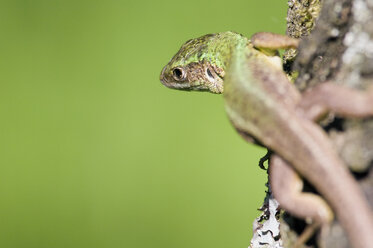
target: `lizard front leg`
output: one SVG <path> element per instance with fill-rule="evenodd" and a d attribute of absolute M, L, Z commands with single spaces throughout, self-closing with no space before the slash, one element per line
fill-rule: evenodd
<path fill-rule="evenodd" d="M 299 44 L 299 39 L 292 38 L 288 36 L 274 33 L 266 32 L 259 32 L 254 34 L 251 38 L 251 42 L 254 46 L 255 47 L 259 49 L 264 49 L 277 50 L 282 49 L 297 48 Z"/>
<path fill-rule="evenodd" d="M 312 221 L 306 228 L 294 245 L 294 247 L 298 247 L 306 242 L 320 226 L 321 229 L 321 236 L 326 235 L 329 223 L 333 220 L 333 212 L 325 201 L 319 196 L 315 194 L 302 192 L 303 186 L 303 181 L 291 166 L 287 162 L 277 155 L 273 154 L 270 159 L 269 174 L 271 188 L 275 198 L 279 202 L 281 207 L 295 216 L 304 219 L 308 222 Z M 321 243 L 321 239 L 319 239 L 319 243 Z M 319 244 L 321 248 L 323 244 Z"/>
<path fill-rule="evenodd" d="M 305 118 L 311 120 L 316 120 L 328 112 L 332 112 L 347 117 L 355 117 L 360 118 L 362 117 L 373 116 L 373 86 L 369 87 L 368 92 L 364 92 L 333 83 L 329 82 L 318 84 L 318 85 L 304 92 L 300 101 L 297 107 Z M 254 46 L 254 47 L 267 53 L 274 53 L 279 49 L 297 48 L 299 44 L 299 40 L 283 35 L 265 32 L 260 32 L 255 34 L 251 38 L 251 42 Z"/>

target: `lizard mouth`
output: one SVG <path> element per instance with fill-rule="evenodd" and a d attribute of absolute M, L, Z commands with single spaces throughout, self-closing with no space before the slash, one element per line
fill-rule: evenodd
<path fill-rule="evenodd" d="M 189 83 L 185 82 L 186 83 L 182 83 L 168 82 L 167 80 L 163 80 L 161 79 L 162 84 L 167 87 L 169 88 L 181 90 L 188 90 L 186 91 L 192 90 L 192 89 Z"/>
<path fill-rule="evenodd" d="M 161 76 L 160 80 L 163 85 L 169 88 L 174 89 L 186 91 L 206 91 L 210 90 L 205 86 L 201 85 L 195 86 L 197 85 L 193 86 L 188 82 L 168 82 L 167 79 Z"/>

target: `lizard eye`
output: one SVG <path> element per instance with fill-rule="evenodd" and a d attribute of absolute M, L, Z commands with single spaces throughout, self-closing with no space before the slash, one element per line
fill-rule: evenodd
<path fill-rule="evenodd" d="M 172 70 L 174 71 L 172 73 L 175 80 L 180 81 L 185 79 L 186 75 L 185 71 L 182 68 L 178 67 Z"/>

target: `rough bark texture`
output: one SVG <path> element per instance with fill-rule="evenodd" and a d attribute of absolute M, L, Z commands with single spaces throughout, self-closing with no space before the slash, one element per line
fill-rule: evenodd
<path fill-rule="evenodd" d="M 301 91 L 327 80 L 363 90 L 373 82 L 373 0 L 289 0 L 288 21 L 287 35 L 298 38 L 303 38 L 295 58 L 295 51 L 289 51 L 285 53 L 285 68 L 291 73 L 299 75 L 294 83 Z M 340 152 L 340 155 L 354 173 L 370 202 L 373 207 L 373 174 L 372 170 L 373 152 L 373 119 L 358 120 L 344 119 L 330 116 L 322 124 Z M 285 247 L 293 242 L 304 226 L 301 221 L 284 214 L 284 220 L 286 224 L 282 225 L 282 237 Z M 342 229 L 336 220 L 332 225 L 330 233 L 326 238 L 327 248 L 341 248 L 350 246 Z M 315 242 L 309 242 L 310 247 L 316 247 Z"/>

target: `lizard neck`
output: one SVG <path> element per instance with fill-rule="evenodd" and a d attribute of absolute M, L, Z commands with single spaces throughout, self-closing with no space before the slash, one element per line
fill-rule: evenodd
<path fill-rule="evenodd" d="M 220 68 L 226 71 L 236 56 L 240 54 L 244 54 L 244 50 L 247 48 L 250 43 L 248 39 L 240 34 L 233 32 L 228 31 L 228 32 L 217 33 L 215 38 L 211 40 L 207 46 L 209 50 L 205 53 L 207 58 L 203 58 Z"/>

